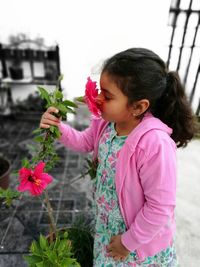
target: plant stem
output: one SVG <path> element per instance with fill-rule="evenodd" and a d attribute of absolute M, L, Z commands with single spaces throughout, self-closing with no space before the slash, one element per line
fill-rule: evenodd
<path fill-rule="evenodd" d="M 50 243 L 54 242 L 53 241 L 53 234 L 56 234 L 56 226 L 53 215 L 53 210 L 51 206 L 51 204 L 49 200 L 49 196 L 47 191 L 45 190 L 44 189 L 45 195 L 45 201 L 47 209 L 48 217 L 49 217 L 50 233 Z"/>

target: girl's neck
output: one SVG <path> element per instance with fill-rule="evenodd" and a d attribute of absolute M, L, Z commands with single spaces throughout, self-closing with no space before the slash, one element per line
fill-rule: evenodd
<path fill-rule="evenodd" d="M 131 121 L 125 122 L 118 122 L 114 124 L 115 128 L 116 131 L 118 136 L 122 136 L 129 135 L 133 130 L 140 122 L 142 120 L 138 119 L 136 119 Z"/>

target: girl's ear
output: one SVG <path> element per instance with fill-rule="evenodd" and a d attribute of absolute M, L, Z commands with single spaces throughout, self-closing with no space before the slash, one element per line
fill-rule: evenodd
<path fill-rule="evenodd" d="M 133 106 L 133 111 L 132 113 L 136 115 L 134 116 L 139 116 L 145 112 L 149 107 L 150 103 L 149 104 L 149 100 L 145 99 L 141 99 L 143 100 L 140 100 L 134 103 Z"/>

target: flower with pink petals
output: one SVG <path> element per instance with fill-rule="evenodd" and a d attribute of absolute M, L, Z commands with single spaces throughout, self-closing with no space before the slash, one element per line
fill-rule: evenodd
<path fill-rule="evenodd" d="M 98 91 L 99 89 L 97 88 L 96 81 L 92 81 L 90 77 L 88 77 L 87 80 L 88 80 L 85 87 L 85 94 L 84 99 L 91 113 L 96 116 L 99 117 L 101 116 L 100 106 L 102 103 L 97 99 L 98 95 Z"/>
<path fill-rule="evenodd" d="M 49 174 L 44 172 L 45 164 L 44 162 L 39 162 L 34 169 L 35 170 L 29 169 L 24 167 L 19 170 L 19 176 L 20 184 L 18 187 L 18 191 L 22 192 L 24 191 L 28 191 L 32 194 L 30 195 L 36 196 L 40 195 L 47 186 L 48 184 L 52 182 L 53 179 L 52 178 Z"/>

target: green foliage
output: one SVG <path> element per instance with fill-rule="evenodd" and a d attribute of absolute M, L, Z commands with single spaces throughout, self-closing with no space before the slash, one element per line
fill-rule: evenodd
<path fill-rule="evenodd" d="M 54 238 L 53 242 L 50 243 L 46 237 L 42 235 L 40 235 L 40 237 L 38 241 L 33 241 L 30 248 L 30 255 L 24 257 L 29 267 L 80 267 L 80 265 L 75 258 L 73 258 L 71 243 L 68 238 L 68 234 L 66 231 L 60 235 L 59 232 L 57 233 L 55 238 Z"/>
<path fill-rule="evenodd" d="M 24 160 L 22 163 L 23 166 L 27 168 L 36 164 L 40 161 L 46 162 L 45 171 L 50 171 L 55 165 L 59 158 L 55 149 L 54 145 L 54 141 L 62 136 L 61 135 L 59 130 L 57 126 L 52 126 L 48 129 L 43 129 L 39 128 L 34 130 L 33 133 L 35 136 L 34 141 L 40 144 L 40 150 L 38 153 L 34 153 L 30 163 L 28 160 Z M 67 113 L 75 113 L 74 108 L 78 108 L 76 104 L 69 100 L 63 100 L 63 94 L 57 86 L 53 92 L 49 92 L 43 86 L 37 86 L 41 97 L 46 103 L 46 108 L 51 107 L 55 107 L 60 111 L 56 114 L 53 114 L 57 117 L 62 117 L 64 120 L 67 116 Z M 58 81 L 58 85 L 63 77 L 61 76 Z"/>
<path fill-rule="evenodd" d="M 89 160 L 91 159 L 86 158 L 87 164 L 87 170 L 86 174 L 89 174 L 91 178 L 91 180 L 92 180 L 96 178 L 96 174 L 98 165 L 98 159 L 94 160 Z"/>
<path fill-rule="evenodd" d="M 19 198 L 19 197 L 21 194 L 19 192 L 11 190 L 12 189 L 5 189 L 7 190 L 0 188 L 0 202 L 4 204 L 9 207 L 11 204 L 13 199 Z"/>
<path fill-rule="evenodd" d="M 46 102 L 46 108 L 51 107 L 55 107 L 59 110 L 58 114 L 53 114 L 58 117 L 63 117 L 61 118 L 66 119 L 66 114 L 69 113 L 74 113 L 75 115 L 75 111 L 71 108 L 77 108 L 78 106 L 73 102 L 69 100 L 63 100 L 63 94 L 59 88 L 57 86 L 54 91 L 49 93 L 44 87 L 40 86 L 38 86 L 38 89 L 40 93 L 42 100 L 43 98 Z M 61 81 L 63 77 L 61 76 L 58 81 L 60 82 Z"/>

